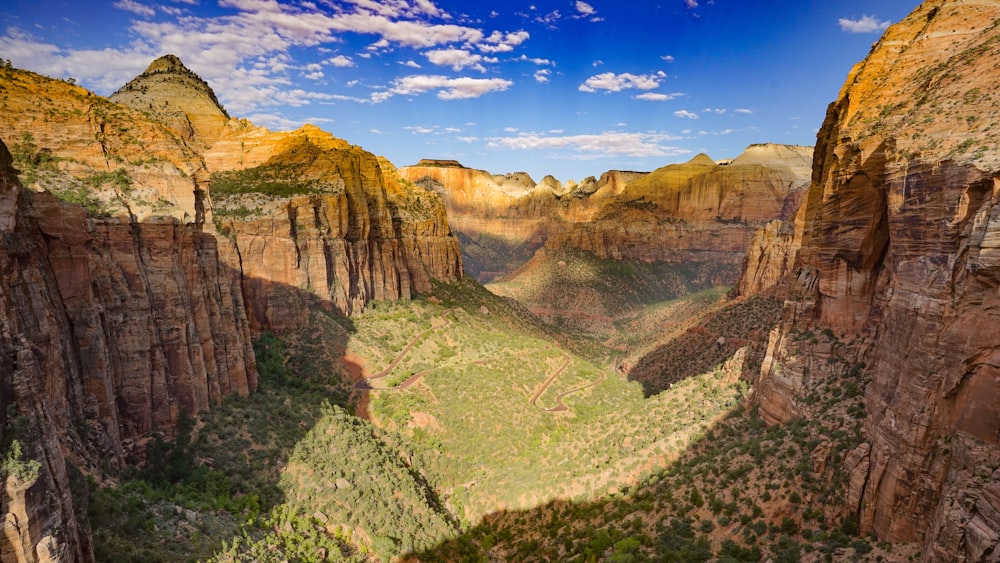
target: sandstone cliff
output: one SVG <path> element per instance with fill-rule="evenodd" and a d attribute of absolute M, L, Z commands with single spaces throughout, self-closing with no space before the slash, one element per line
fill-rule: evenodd
<path fill-rule="evenodd" d="M 699 155 L 687 163 L 665 166 L 628 185 L 589 221 L 576 223 L 548 241 L 549 248 L 572 247 L 590 251 L 602 258 L 620 259 L 628 257 L 646 261 L 686 262 L 719 261 L 736 266 L 740 264 L 755 230 L 769 221 L 788 217 L 794 210 L 808 181 L 807 164 L 811 159 L 811 149 L 781 145 L 753 145 L 729 165 L 718 165 L 706 155 Z"/>
<path fill-rule="evenodd" d="M 456 161 L 423 160 L 417 165 L 399 168 L 399 172 L 404 179 L 426 189 L 439 193 L 444 199 L 450 224 L 461 239 L 465 267 L 469 274 L 484 282 L 495 279 L 511 272 L 528 260 L 545 242 L 552 233 L 564 228 L 567 223 L 590 220 L 600 209 L 603 202 L 621 193 L 625 185 L 643 176 L 640 172 L 608 171 L 598 179 L 590 177 L 578 184 L 571 181 L 565 186 L 549 175 L 537 184 L 525 173 L 494 175 L 482 170 L 466 168 Z"/>
<path fill-rule="evenodd" d="M 858 514 L 862 528 L 890 541 L 923 541 L 923 558 L 935 561 L 993 561 L 1000 551 L 1000 367 L 997 296 L 1000 240 L 998 121 L 994 91 L 1000 86 L 999 7 L 995 2 L 927 1 L 904 20 L 888 29 L 866 59 L 852 70 L 837 101 L 831 105 L 817 141 L 811 187 L 796 220 L 790 251 L 796 253 L 783 324 L 772 333 L 758 389 L 761 414 L 771 420 L 787 420 L 804 413 L 803 392 L 820 379 L 840 380 L 848 376 L 806 361 L 813 350 L 796 335 L 820 327 L 859 344 L 848 349 L 868 380 L 863 443 L 846 457 L 845 468 L 850 474 L 849 508 Z"/>
<path fill-rule="evenodd" d="M 3 251 L 0 255 L 0 327 L 0 428 L 25 444 L 27 457 L 42 462 L 40 475 L 28 489 L 19 491 L 9 475 L 2 510 L 5 529 L 0 538 L 0 553 L 29 560 L 87 560 L 92 558 L 84 527 L 75 519 L 67 472 L 67 461 L 79 467 L 122 467 L 155 431 L 170 436 L 180 412 L 199 413 L 229 394 L 246 395 L 256 387 L 256 373 L 241 295 L 218 259 L 215 236 L 203 234 L 197 225 L 171 219 L 143 224 L 91 218 L 83 208 L 19 187 L 5 146 L 0 151 L 2 197 Z"/>
<path fill-rule="evenodd" d="M 243 273 L 244 289 L 254 322 L 275 329 L 294 327 L 302 309 L 290 301 L 303 290 L 329 308 L 349 315 L 363 308 L 368 301 L 408 299 L 431 288 L 431 280 L 452 281 L 462 278 L 462 262 L 457 238 L 452 234 L 440 196 L 406 183 L 390 163 L 312 126 L 285 133 L 268 133 L 247 124 L 233 124 L 204 157 L 211 173 L 216 222 L 231 242 L 224 256 L 225 262 Z"/>
<path fill-rule="evenodd" d="M 407 184 L 387 162 L 309 126 L 293 133 L 274 133 L 225 116 L 210 89 L 172 57 L 159 60 L 118 97 L 128 108 L 69 84 L 11 68 L 0 69 L 0 139 L 9 140 L 25 184 L 18 183 L 6 145 L 0 152 L 0 442 L 21 441 L 27 460 L 41 461 L 37 475 L 25 481 L 7 475 L 0 496 L 0 561 L 93 560 L 86 521 L 79 521 L 71 474 L 141 462 L 146 442 L 157 432 L 171 438 L 181 412 L 198 414 L 230 395 L 247 395 L 256 388 L 256 368 L 250 341 L 252 324 L 277 329 L 301 326 L 300 306 L 307 301 L 350 314 L 371 299 L 400 299 L 430 288 L 431 279 L 450 281 L 462 277 L 458 243 L 448 227 L 440 197 Z M 217 202 L 208 191 L 219 188 Z"/>

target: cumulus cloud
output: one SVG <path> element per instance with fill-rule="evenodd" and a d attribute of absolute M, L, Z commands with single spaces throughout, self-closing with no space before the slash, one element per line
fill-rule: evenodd
<path fill-rule="evenodd" d="M 666 144 L 682 138 L 668 134 L 657 132 L 630 132 L 610 131 L 592 134 L 570 135 L 538 133 L 524 133 L 513 136 L 492 138 L 488 140 L 488 146 L 495 148 L 505 148 L 515 150 L 565 149 L 579 154 L 625 156 L 632 157 L 666 157 L 687 154 L 691 151 Z"/>
<path fill-rule="evenodd" d="M 520 30 L 514 32 L 504 33 L 497 31 L 492 32 L 489 36 L 485 37 L 477 46 L 479 50 L 489 53 L 511 52 L 516 47 L 520 45 L 529 39 L 531 35 L 526 31 Z"/>
<path fill-rule="evenodd" d="M 112 0 L 117 8 L 136 14 L 128 30 L 133 42 L 103 49 L 67 49 L 16 30 L 0 31 L 0 52 L 19 66 L 57 77 L 76 77 L 82 85 L 107 95 L 144 70 L 151 60 L 165 53 L 174 53 L 213 87 L 224 105 L 236 115 L 269 115 L 278 104 L 346 100 L 370 102 L 410 91 L 410 78 L 399 79 L 371 98 L 324 97 L 319 93 L 296 90 L 292 84 L 301 77 L 314 80 L 323 78 L 323 69 L 307 69 L 295 65 L 290 54 L 305 49 L 325 50 L 327 45 L 340 43 L 344 34 L 371 36 L 370 47 L 350 56 L 330 52 L 321 64 L 344 69 L 397 49 L 419 49 L 433 62 L 459 70 L 472 68 L 482 71 L 487 64 L 499 61 L 490 54 L 513 51 L 531 37 L 523 30 L 483 32 L 465 18 L 453 17 L 431 0 L 344 0 L 340 2 L 285 2 L 277 0 L 216 0 L 225 14 L 206 17 L 191 14 L 186 6 L 199 4 L 198 0 L 173 0 L 175 6 L 185 6 L 183 10 L 167 5 L 154 9 L 148 0 Z M 430 88 L 442 99 L 461 99 L 508 88 L 513 83 L 499 78 L 483 81 L 465 78 Z M 397 59 L 404 65 L 420 69 L 419 64 L 402 56 Z M 159 11 L 160 19 L 147 19 Z M 542 66 L 542 58 L 532 61 Z"/>
<path fill-rule="evenodd" d="M 339 68 L 344 68 L 356 66 L 355 65 L 354 61 L 349 57 L 343 55 L 339 55 L 326 60 L 326 63 Z"/>
<path fill-rule="evenodd" d="M 655 74 L 639 75 L 628 73 L 617 74 L 612 72 L 602 73 L 589 78 L 578 87 L 579 91 L 592 93 L 601 90 L 612 92 L 617 92 L 628 89 L 650 90 L 659 87 L 666 75 L 662 71 Z"/>
<path fill-rule="evenodd" d="M 113 4 L 114 7 L 120 9 L 142 16 L 151 17 L 157 13 L 153 8 L 137 2 L 133 0 L 119 0 Z"/>
<path fill-rule="evenodd" d="M 480 79 L 465 77 L 454 78 L 438 75 L 413 75 L 394 80 L 389 90 L 372 94 L 372 101 L 378 103 L 386 100 L 396 95 L 418 95 L 437 90 L 437 97 L 443 101 L 477 98 L 490 92 L 503 91 L 514 85 L 512 81 L 498 78 L 486 79 Z"/>
<path fill-rule="evenodd" d="M 397 63 L 403 66 L 409 67 L 410 68 L 421 69 L 422 67 L 420 64 L 412 60 L 408 60 L 404 61 L 397 61 Z"/>
<path fill-rule="evenodd" d="M 591 5 L 586 2 L 580 1 L 579 0 L 575 3 L 575 7 L 578 13 L 584 16 L 590 16 L 596 14 L 596 10 Z"/>
<path fill-rule="evenodd" d="M 687 110 L 678 110 L 674 112 L 674 116 L 681 118 L 693 119 L 697 119 L 700 117 L 695 113 L 691 112 Z"/>
<path fill-rule="evenodd" d="M 534 78 L 537 82 L 542 83 L 549 83 L 549 76 L 551 75 L 551 71 L 547 69 L 540 69 L 534 73 Z"/>
<path fill-rule="evenodd" d="M 449 66 L 455 71 L 460 71 L 466 68 L 471 68 L 485 73 L 486 69 L 481 63 L 485 62 L 490 63 L 495 63 L 499 61 L 494 58 L 483 57 L 482 55 L 474 54 L 464 49 L 450 48 L 451 49 L 434 50 L 423 53 L 431 63 L 440 66 Z"/>
<path fill-rule="evenodd" d="M 861 34 L 878 32 L 886 29 L 892 23 L 888 20 L 882 21 L 878 20 L 875 16 L 869 15 L 864 15 L 858 19 L 840 18 L 838 21 L 841 30 L 850 33 Z"/>
<path fill-rule="evenodd" d="M 663 60 L 668 63 L 672 63 L 675 61 L 675 57 L 671 55 L 665 55 L 660 57 Z"/>
<path fill-rule="evenodd" d="M 698 8 L 699 4 L 698 0 L 684 0 L 684 2 L 685 6 L 689 9 L 693 9 Z"/>

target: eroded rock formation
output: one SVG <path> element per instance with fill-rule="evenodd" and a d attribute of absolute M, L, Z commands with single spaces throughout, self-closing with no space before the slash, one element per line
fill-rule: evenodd
<path fill-rule="evenodd" d="M 399 168 L 399 172 L 404 179 L 425 189 L 440 193 L 445 202 L 450 225 L 462 239 L 462 250 L 467 271 L 481 281 L 489 281 L 509 273 L 528 260 L 550 236 L 572 222 L 589 221 L 609 198 L 620 194 L 626 185 L 645 175 L 641 172 L 607 171 L 598 180 L 590 176 L 580 183 L 568 182 L 565 186 L 549 175 L 537 184 L 525 173 L 494 175 L 482 170 L 466 168 L 456 161 L 438 160 L 423 160 L 416 165 Z"/>
<path fill-rule="evenodd" d="M 800 331 L 823 327 L 845 339 L 857 339 L 856 364 L 867 378 L 865 442 L 847 457 L 852 482 L 847 497 L 863 528 L 888 541 L 922 541 L 925 561 L 993 561 L 1000 553 L 1000 342 L 996 329 L 1000 320 L 1000 188 L 996 90 L 1000 86 L 999 7 L 995 2 L 932 0 L 887 31 L 868 56 L 852 70 L 837 101 L 831 105 L 818 138 L 811 185 L 789 245 L 796 252 L 783 324 L 773 333 L 757 390 L 762 415 L 771 420 L 786 420 L 802 413 L 801 391 L 815 377 L 844 377 L 805 369 Z"/>
<path fill-rule="evenodd" d="M 439 195 L 408 186 L 389 163 L 309 126 L 292 133 L 274 133 L 226 116 L 208 87 L 173 57 L 164 57 L 119 93 L 122 106 L 69 84 L 11 68 L 0 69 L 4 95 L 0 134 L 17 154 L 26 185 L 19 184 L 8 149 L 0 143 L 0 419 L 0 444 L 17 438 L 23 446 L 26 463 L 41 462 L 29 480 L 8 475 L 0 495 L 0 561 L 93 560 L 86 521 L 79 521 L 69 478 L 76 468 L 86 471 L 141 462 L 146 442 L 158 432 L 171 439 L 181 413 L 198 414 L 230 395 L 247 395 L 256 389 L 257 376 L 251 343 L 251 326 L 278 329 L 300 326 L 305 301 L 350 314 L 371 299 L 404 299 L 429 288 L 432 280 L 459 280 L 462 262 Z"/>
<path fill-rule="evenodd" d="M 205 157 L 214 179 L 217 224 L 232 243 L 225 255 L 226 262 L 243 273 L 244 287 L 253 319 L 262 326 L 278 329 L 294 326 L 302 308 L 289 301 L 302 291 L 346 315 L 361 310 L 369 300 L 404 300 L 431 289 L 431 280 L 454 281 L 462 278 L 462 262 L 457 239 L 453 236 L 439 195 L 406 184 L 389 162 L 309 125 L 293 132 L 269 134 L 258 140 L 259 130 L 242 124 L 231 128 Z M 288 195 L 275 194 L 271 180 L 259 180 L 274 175 L 293 180 L 285 185 Z M 229 183 L 237 183 L 239 194 L 222 193 Z"/>

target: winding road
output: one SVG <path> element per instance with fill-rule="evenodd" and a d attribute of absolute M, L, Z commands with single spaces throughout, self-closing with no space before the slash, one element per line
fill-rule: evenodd
<path fill-rule="evenodd" d="M 368 390 L 391 391 L 405 389 L 415 384 L 426 374 L 439 369 L 463 367 L 470 365 L 486 365 L 487 360 L 478 360 L 457 364 L 437 366 L 413 374 L 396 386 L 388 387 L 377 387 L 372 385 L 373 381 L 388 377 L 419 341 L 433 332 L 446 329 L 456 322 L 446 316 L 456 310 L 450 310 L 440 317 L 445 322 L 439 326 L 426 329 L 415 336 L 385 368 L 373 375 L 356 382 L 354 386 L 356 390 Z M 537 401 L 571 363 L 573 359 L 567 352 L 560 350 L 564 357 L 564 361 L 536 390 L 530 399 L 529 403 L 545 412 L 559 412 L 566 411 L 569 407 L 562 401 L 565 397 L 597 385 L 606 380 L 606 373 L 602 370 L 598 379 L 571 389 L 556 396 L 555 400 L 556 406 L 548 408 L 538 407 Z"/>

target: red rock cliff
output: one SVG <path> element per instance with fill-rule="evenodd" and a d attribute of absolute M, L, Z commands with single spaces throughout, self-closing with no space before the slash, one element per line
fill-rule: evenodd
<path fill-rule="evenodd" d="M 224 254 L 225 261 L 243 274 L 245 292 L 253 320 L 263 326 L 280 329 L 295 326 L 301 316 L 296 302 L 303 293 L 347 315 L 361 310 L 368 301 L 408 299 L 431 288 L 431 280 L 452 281 L 462 278 L 462 262 L 457 238 L 451 232 L 440 196 L 406 183 L 389 162 L 309 125 L 288 133 L 263 133 L 250 125 L 234 125 L 205 157 L 212 173 L 216 220 L 231 242 Z M 277 172 L 295 180 L 287 185 L 291 196 L 277 196 L 258 178 Z M 222 193 L 223 182 L 237 185 L 239 194 Z"/>
<path fill-rule="evenodd" d="M 66 469 L 67 459 L 81 467 L 97 467 L 101 462 L 121 467 L 138 446 L 157 431 L 170 436 L 180 412 L 199 413 L 231 394 L 247 395 L 256 388 L 256 372 L 241 295 L 218 259 L 215 236 L 202 233 L 198 225 L 167 218 L 154 224 L 92 218 L 83 208 L 19 187 L 6 147 L 0 144 L 0 224 L 3 228 L 0 271 L 0 427 L 17 433 L 29 459 L 42 461 L 39 478 L 22 491 L 9 475 L 2 509 L 6 531 L 0 538 L 0 552 L 13 557 L 18 553 L 32 560 L 90 560 L 87 536 L 74 516 Z"/>
<path fill-rule="evenodd" d="M 797 217 L 791 247 L 798 250 L 783 323 L 772 335 L 758 390 L 761 413 L 770 420 L 786 420 L 801 413 L 800 394 L 811 378 L 797 355 L 792 332 L 818 326 L 863 342 L 856 360 L 867 364 L 865 443 L 849 455 L 851 478 L 848 500 L 864 528 L 889 541 L 922 541 L 925 561 L 994 561 L 1000 549 L 1000 374 L 1000 202 L 1000 123 L 995 98 L 1000 82 L 1000 7 L 995 2 L 934 0 L 924 4 L 889 30 L 849 77 L 818 135 L 811 188 Z"/>

